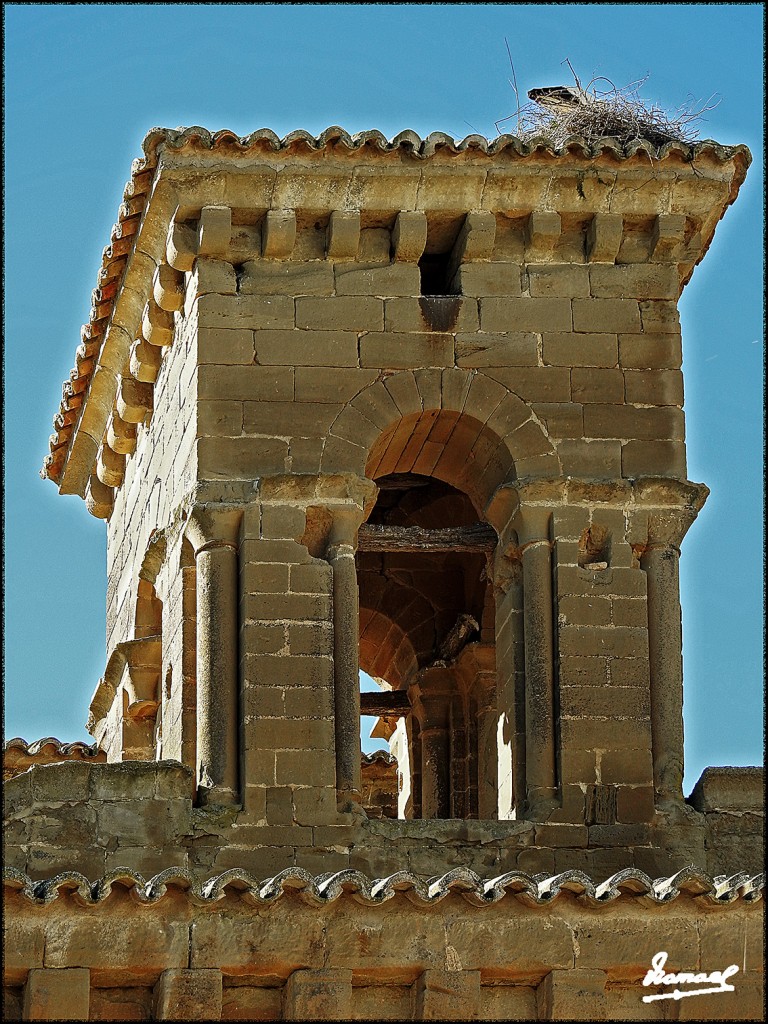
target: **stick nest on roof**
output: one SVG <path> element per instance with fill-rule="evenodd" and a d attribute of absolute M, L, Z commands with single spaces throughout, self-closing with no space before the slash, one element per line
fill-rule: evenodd
<path fill-rule="evenodd" d="M 517 118 L 516 136 L 527 142 L 538 136 L 560 147 L 570 137 L 579 136 L 591 145 L 604 138 L 614 139 L 624 144 L 637 140 L 645 140 L 657 147 L 676 140 L 690 145 L 699 139 L 698 125 L 705 113 L 718 105 L 710 100 L 702 104 L 691 98 L 674 112 L 668 112 L 654 104 L 650 105 L 638 95 L 648 76 L 620 88 L 606 78 L 593 78 L 586 87 L 582 85 L 568 61 L 576 86 L 560 86 L 549 89 L 533 89 L 528 94 L 530 101 L 519 107 L 505 122 Z"/>

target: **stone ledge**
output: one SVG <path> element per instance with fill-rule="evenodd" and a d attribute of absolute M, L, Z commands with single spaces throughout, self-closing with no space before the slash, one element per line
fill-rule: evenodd
<path fill-rule="evenodd" d="M 765 786 L 764 769 L 760 767 L 706 767 L 687 801 L 698 811 L 705 813 L 720 811 L 727 812 L 763 811 Z"/>

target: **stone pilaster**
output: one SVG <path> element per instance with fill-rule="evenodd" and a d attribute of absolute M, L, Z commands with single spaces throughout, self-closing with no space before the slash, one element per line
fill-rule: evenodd
<path fill-rule="evenodd" d="M 220 506 L 194 509 L 187 526 L 187 535 L 194 546 L 197 584 L 197 767 L 198 789 L 201 803 L 238 804 L 240 791 L 238 737 L 239 730 L 238 635 L 238 542 L 241 510 Z"/>

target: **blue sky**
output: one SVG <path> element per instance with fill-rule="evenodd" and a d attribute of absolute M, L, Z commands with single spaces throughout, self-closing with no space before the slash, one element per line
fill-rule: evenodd
<path fill-rule="evenodd" d="M 684 542 L 681 562 L 685 675 L 686 793 L 707 765 L 762 763 L 763 414 L 762 151 L 763 5 L 248 5 L 4 5 L 5 23 L 5 630 L 6 737 L 88 739 L 84 726 L 90 696 L 105 666 L 105 530 L 78 498 L 59 496 L 54 485 L 37 477 L 100 264 L 134 158 L 149 127 L 199 124 L 245 134 L 265 125 L 281 135 L 300 127 L 316 133 L 335 123 L 352 132 L 375 127 L 390 137 L 403 129 L 496 135 L 494 124 L 515 110 L 504 38 L 508 38 L 520 89 L 568 82 L 567 57 L 584 81 L 600 73 L 621 86 L 651 73 L 642 95 L 669 108 L 716 93 L 722 98 L 700 133 L 726 144 L 747 143 L 755 157 L 748 179 L 681 300 L 690 480 L 706 482 L 713 494 Z"/>

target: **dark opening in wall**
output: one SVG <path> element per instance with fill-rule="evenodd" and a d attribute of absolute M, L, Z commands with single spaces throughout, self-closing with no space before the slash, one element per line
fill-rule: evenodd
<path fill-rule="evenodd" d="M 446 295 L 451 294 L 448 276 L 451 251 L 443 253 L 425 253 L 418 262 L 421 276 L 421 292 L 422 296 Z"/>

